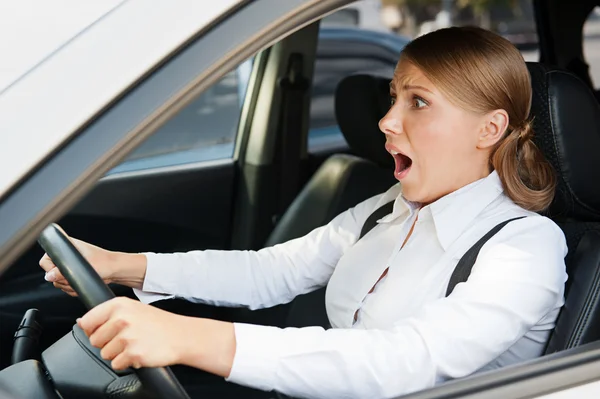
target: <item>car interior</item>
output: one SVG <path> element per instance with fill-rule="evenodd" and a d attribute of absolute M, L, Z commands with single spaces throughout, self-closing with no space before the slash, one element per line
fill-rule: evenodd
<path fill-rule="evenodd" d="M 385 136 L 378 130 L 378 122 L 389 108 L 389 75 L 361 69 L 347 74 L 335 87 L 335 118 L 345 144 L 313 152 L 307 146 L 311 103 L 309 92 L 314 73 L 319 29 L 318 21 L 296 32 L 255 56 L 249 87 L 261 87 L 247 93 L 239 118 L 234 152 L 230 159 L 107 174 L 58 224 L 73 236 L 112 250 L 135 252 L 173 252 L 200 249 L 236 249 L 255 250 L 302 236 L 333 219 L 338 214 L 364 200 L 384 191 L 396 182 L 392 173 L 393 160 L 384 149 Z M 557 195 L 546 215 L 554 220 L 566 234 L 569 251 L 566 261 L 569 276 L 566 299 L 544 357 L 561 356 L 567 351 L 600 340 L 600 188 L 593 183 L 600 180 L 600 93 L 591 77 L 582 44 L 584 22 L 600 2 L 596 0 L 573 2 L 533 0 L 540 51 L 540 62 L 527 62 L 533 85 L 532 114 L 536 143 L 557 171 L 558 181 Z M 38 362 L 42 353 L 72 330 L 75 319 L 85 313 L 84 304 L 46 283 L 38 262 L 44 251 L 37 243 L 27 250 L 0 279 L 0 371 L 0 382 L 14 380 L 22 373 L 32 373 L 38 380 L 18 387 L 23 397 L 57 397 Z M 156 302 L 153 306 L 185 315 L 284 327 L 328 326 L 322 289 L 269 309 L 218 308 L 174 299 Z M 14 360 L 14 336 L 27 311 L 40 327 L 39 342 L 31 355 Z M 191 397 L 207 397 L 218 378 L 178 365 L 172 370 Z M 52 382 L 74 395 L 83 387 L 74 382 L 74 376 L 64 375 Z M 233 397 L 270 398 L 275 394 L 241 388 Z M 135 298 L 130 289 L 111 285 L 115 294 Z M 125 397 L 144 397 L 140 390 Z"/>

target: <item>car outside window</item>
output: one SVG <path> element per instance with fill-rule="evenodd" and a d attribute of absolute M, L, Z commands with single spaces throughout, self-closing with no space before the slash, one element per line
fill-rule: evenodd
<path fill-rule="evenodd" d="M 583 27 L 583 50 L 586 63 L 590 66 L 588 71 L 593 87 L 597 89 L 600 88 L 600 7 L 596 6 L 590 13 Z"/>
<path fill-rule="evenodd" d="M 142 144 L 132 152 L 124 162 L 109 172 L 109 174 L 128 172 L 207 161 L 231 158 L 233 155 L 238 125 L 252 66 L 252 59 L 240 65 L 236 70 L 227 74 L 167 122 Z"/>

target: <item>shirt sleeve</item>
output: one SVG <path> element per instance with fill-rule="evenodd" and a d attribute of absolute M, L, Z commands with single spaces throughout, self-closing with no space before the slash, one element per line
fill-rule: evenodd
<path fill-rule="evenodd" d="M 257 251 L 221 251 L 215 250 L 193 251 L 185 253 L 164 254 L 146 253 L 147 267 L 142 290 L 133 289 L 135 293 L 141 301 L 147 303 L 176 296 L 190 301 L 218 306 L 245 307 L 252 309 L 264 308 L 289 302 L 298 295 L 310 292 L 326 285 L 339 259 L 346 250 L 357 241 L 362 225 L 374 209 L 378 206 L 384 195 L 380 194 L 365 201 L 335 217 L 330 223 L 314 230 L 303 237 Z"/>
<path fill-rule="evenodd" d="M 295 397 L 391 398 L 430 387 L 441 381 L 466 376 L 484 367 L 506 351 L 546 316 L 562 305 L 566 278 L 564 259 L 566 248 L 564 236 L 557 226 L 546 218 L 533 216 L 513 222 L 508 225 L 483 247 L 467 282 L 457 285 L 451 295 L 426 305 L 418 315 L 397 321 L 392 328 L 383 330 L 333 329 L 325 330 L 319 327 L 278 329 L 273 327 L 235 324 L 237 348 L 229 381 L 266 390 L 276 390 Z"/>

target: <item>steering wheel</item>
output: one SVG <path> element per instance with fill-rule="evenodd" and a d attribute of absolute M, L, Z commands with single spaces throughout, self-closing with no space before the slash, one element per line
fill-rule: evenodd
<path fill-rule="evenodd" d="M 51 224 L 43 230 L 38 240 L 39 244 L 46 252 L 77 294 L 87 309 L 91 309 L 98 305 L 115 297 L 114 294 L 88 262 L 55 224 Z M 177 379 L 168 367 L 159 368 L 140 368 L 134 370 L 143 386 L 157 394 L 158 397 L 166 399 L 190 399 Z"/>

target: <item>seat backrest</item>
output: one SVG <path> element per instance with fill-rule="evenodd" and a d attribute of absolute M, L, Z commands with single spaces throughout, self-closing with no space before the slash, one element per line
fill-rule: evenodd
<path fill-rule="evenodd" d="M 340 213 L 373 196 L 386 191 L 396 182 L 393 173 L 393 158 L 384 150 L 385 136 L 379 131 L 378 123 L 389 107 L 389 80 L 365 75 L 353 75 L 342 80 L 336 90 L 335 102 L 336 116 L 340 128 L 354 155 L 341 154 L 332 156 L 324 162 L 288 208 L 265 243 L 269 246 L 302 236 L 314 229 L 329 222 Z M 325 309 L 325 289 L 297 297 L 291 305 L 288 316 L 287 325 L 297 327 L 316 325 L 328 326 L 328 320 Z M 382 91 L 387 95 L 381 96 Z"/>
<path fill-rule="evenodd" d="M 383 88 L 389 93 L 389 80 L 363 75 L 353 75 L 342 80 L 336 89 L 335 100 L 336 117 L 340 128 L 354 155 L 339 154 L 331 156 L 320 167 L 288 208 L 267 240 L 266 245 L 270 246 L 305 235 L 315 228 L 326 224 L 343 211 L 375 195 L 385 191 L 396 182 L 392 172 L 394 166 L 392 157 L 384 150 L 385 138 L 378 128 L 378 123 L 389 107 L 389 100 L 378 95 Z"/>
<path fill-rule="evenodd" d="M 528 63 L 533 89 L 531 114 L 534 119 L 535 142 L 556 170 L 558 179 L 556 196 L 547 214 L 560 226 L 565 234 L 569 250 L 566 261 L 569 278 L 566 289 L 566 300 L 547 348 L 547 354 L 600 339 L 600 156 L 600 108 L 594 94 L 583 81 L 566 71 L 536 63 Z"/>

